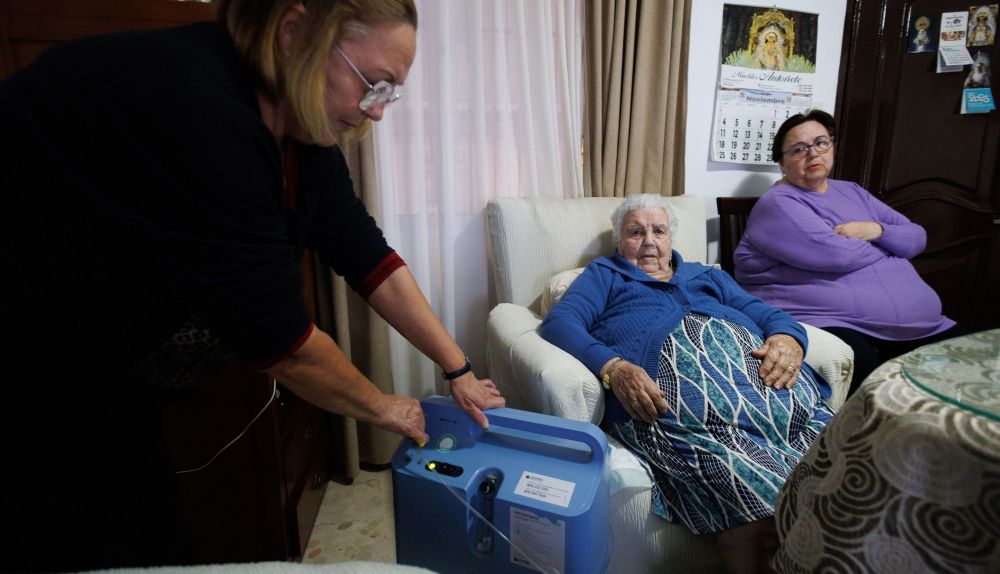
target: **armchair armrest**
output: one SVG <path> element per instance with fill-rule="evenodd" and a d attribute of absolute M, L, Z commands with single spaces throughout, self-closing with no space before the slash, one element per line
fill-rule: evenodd
<path fill-rule="evenodd" d="M 829 382 L 833 392 L 827 403 L 837 411 L 846 399 L 853 373 L 854 355 L 850 346 L 831 333 L 804 323 L 799 323 L 805 328 L 809 341 L 809 348 L 804 360 Z"/>
<path fill-rule="evenodd" d="M 487 365 L 491 378 L 505 397 L 508 406 L 572 419 L 600 424 L 604 409 L 604 396 L 599 381 L 584 365 L 569 354 L 540 337 L 537 331 L 542 319 L 526 307 L 502 302 L 491 311 L 488 319 L 486 349 Z"/>

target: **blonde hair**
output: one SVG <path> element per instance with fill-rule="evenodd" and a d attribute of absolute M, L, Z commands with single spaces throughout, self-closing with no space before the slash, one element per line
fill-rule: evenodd
<path fill-rule="evenodd" d="M 389 23 L 405 23 L 417 28 L 417 13 L 413 0 L 220 0 L 216 14 L 217 20 L 229 33 L 241 55 L 257 76 L 259 90 L 274 101 L 284 99 L 294 120 L 304 135 L 305 143 L 314 143 L 325 139 L 330 129 L 325 105 L 326 65 L 333 45 L 341 39 L 357 39 L 364 36 L 368 26 Z M 285 55 L 278 50 L 279 24 L 287 9 L 300 1 L 306 6 L 306 14 L 297 40 Z M 363 135 L 371 124 L 367 121 L 350 135 L 357 137 Z"/>

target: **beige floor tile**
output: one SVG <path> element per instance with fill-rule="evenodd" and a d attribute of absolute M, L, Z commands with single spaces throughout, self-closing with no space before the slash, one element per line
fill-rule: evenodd
<path fill-rule="evenodd" d="M 359 560 L 395 563 L 394 517 L 392 503 L 392 487 L 391 470 L 372 472 L 362 470 L 351 486 L 331 482 L 328 486 L 303 558 L 304 563 L 323 564 Z"/>

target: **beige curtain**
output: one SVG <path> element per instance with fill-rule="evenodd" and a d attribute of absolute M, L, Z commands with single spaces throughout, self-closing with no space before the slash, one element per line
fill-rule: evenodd
<path fill-rule="evenodd" d="M 389 351 L 389 326 L 371 307 L 348 286 L 342 277 L 332 273 L 334 335 L 338 344 L 353 364 L 383 392 L 395 393 Z M 361 463 L 376 465 L 387 465 L 401 440 L 399 436 L 341 415 L 331 415 L 333 423 L 333 444 L 334 468 L 345 478 L 351 480 L 356 477 Z M 379 204 L 373 142 L 370 134 L 359 142 L 342 148 L 346 158 L 355 187 L 355 192 L 362 200 L 373 217 L 379 221 Z"/>
<path fill-rule="evenodd" d="M 584 146 L 584 189 L 587 196 L 622 196 L 641 192 L 680 196 L 684 191 L 684 155 L 687 69 L 691 0 L 599 0 L 586 3 Z"/>

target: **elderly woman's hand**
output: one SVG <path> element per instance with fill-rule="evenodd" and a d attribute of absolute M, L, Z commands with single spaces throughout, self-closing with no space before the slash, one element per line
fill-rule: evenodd
<path fill-rule="evenodd" d="M 616 364 L 610 366 L 612 370 L 609 383 L 612 391 L 632 418 L 648 423 L 652 422 L 658 419 L 661 413 L 665 413 L 669 410 L 664 396 L 655 383 L 641 367 L 622 360 Z"/>
<path fill-rule="evenodd" d="M 760 375 L 764 381 L 765 385 L 778 389 L 791 388 L 796 382 L 803 358 L 803 349 L 793 337 L 783 334 L 775 334 L 765 340 L 762 346 L 752 352 L 753 356 L 762 360 Z"/>

